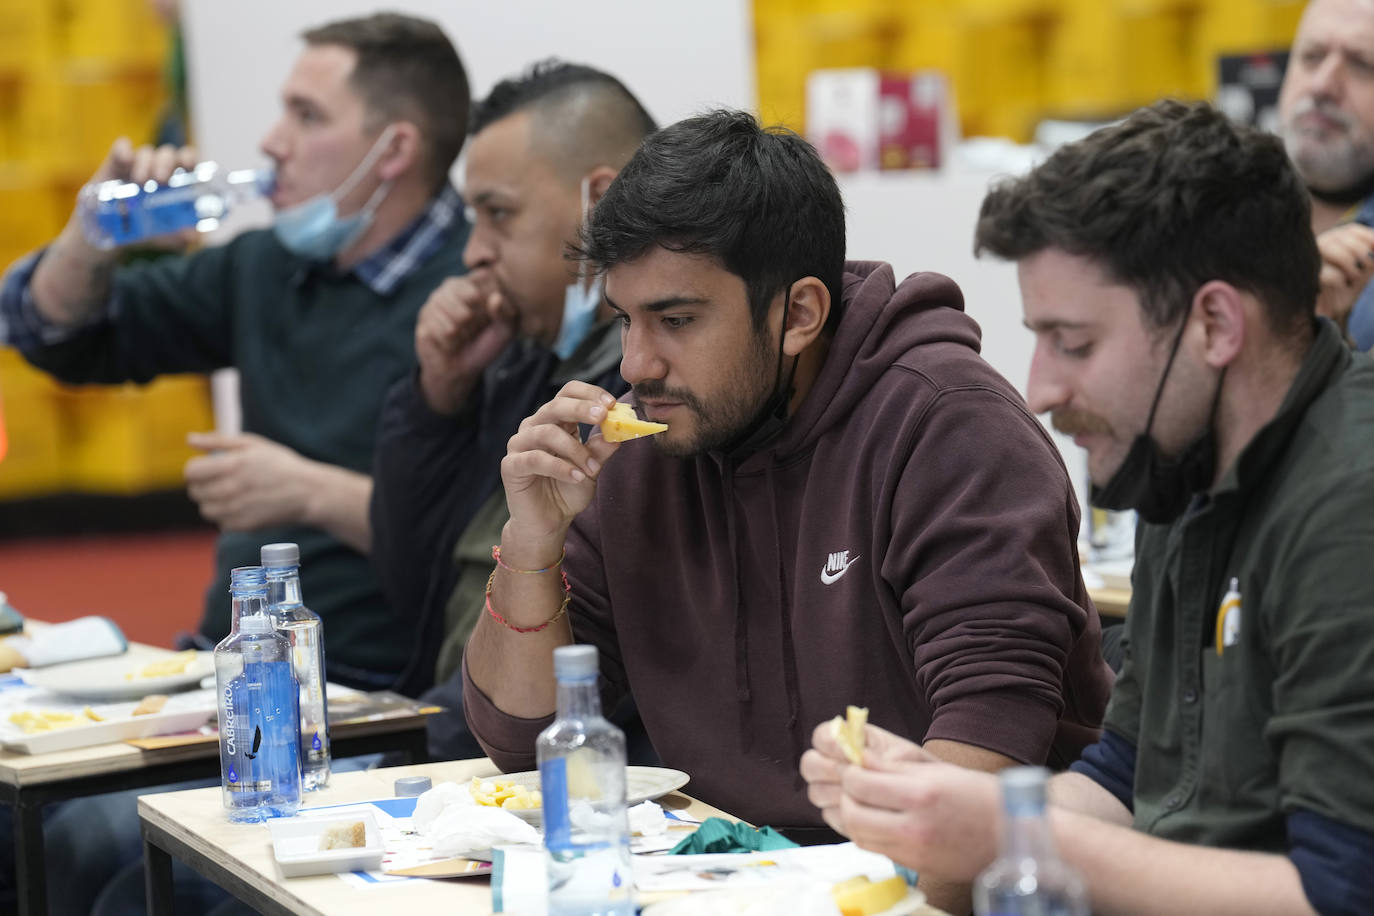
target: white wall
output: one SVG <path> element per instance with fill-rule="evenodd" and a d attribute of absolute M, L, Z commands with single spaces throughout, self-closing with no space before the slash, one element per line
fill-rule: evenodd
<path fill-rule="evenodd" d="M 849 258 L 891 262 L 899 280 L 912 272 L 930 270 L 952 277 L 964 292 L 965 311 L 981 325 L 984 357 L 1024 395 L 1034 340 L 1023 324 L 1015 266 L 988 256 L 975 259 L 972 249 L 978 211 L 994 173 L 953 170 L 941 172 L 889 172 L 844 176 L 840 182 L 847 208 Z M 1086 470 L 1084 455 L 1068 438 L 1054 434 L 1083 505 Z"/>
<path fill-rule="evenodd" d="M 671 122 L 710 105 L 755 108 L 752 11 L 748 0 L 581 0 L 575 3 L 546 0 L 298 0 L 182 0 L 182 17 L 187 47 L 189 90 L 197 140 L 207 156 L 240 167 L 262 161 L 256 145 L 279 111 L 278 89 L 302 45 L 297 36 L 305 27 L 389 8 L 436 20 L 459 49 L 476 97 L 484 96 L 497 80 L 516 73 L 534 60 L 553 55 L 599 67 L 619 77 L 661 122 Z"/>

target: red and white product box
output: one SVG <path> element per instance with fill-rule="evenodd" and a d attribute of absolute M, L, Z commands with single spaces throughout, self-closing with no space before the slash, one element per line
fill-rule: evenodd
<path fill-rule="evenodd" d="M 879 87 L 879 115 L 878 160 L 880 169 L 906 169 L 939 168 L 943 161 L 943 144 L 951 139 L 949 132 L 951 123 L 948 86 L 942 73 L 936 71 L 918 71 L 914 73 L 882 73 Z"/>
<path fill-rule="evenodd" d="M 951 96 L 945 76 L 938 71 L 884 72 L 869 68 L 812 71 L 807 80 L 807 138 L 836 173 L 886 169 L 938 168 L 946 158 L 945 151 L 955 136 Z"/>
<path fill-rule="evenodd" d="M 806 137 L 834 172 L 850 172 L 876 169 L 878 165 L 878 124 L 879 72 L 870 68 L 815 70 L 808 75 L 806 91 Z"/>

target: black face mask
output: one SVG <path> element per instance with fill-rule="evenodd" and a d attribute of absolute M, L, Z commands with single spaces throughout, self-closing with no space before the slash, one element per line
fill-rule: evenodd
<path fill-rule="evenodd" d="M 1165 458 L 1149 434 L 1168 374 L 1178 350 L 1187 321 L 1186 317 L 1177 335 L 1154 397 L 1144 432 L 1136 437 L 1120 466 L 1104 485 L 1091 487 L 1090 501 L 1096 507 L 1114 510 L 1134 509 L 1145 522 L 1157 524 L 1172 522 L 1183 512 L 1193 494 L 1209 487 L 1215 475 L 1216 455 L 1215 418 L 1225 372 L 1223 368 L 1205 431 L 1175 459 Z"/>
<path fill-rule="evenodd" d="M 750 423 L 728 444 L 720 451 L 738 458 L 751 454 L 780 434 L 788 419 L 788 410 L 794 391 L 793 381 L 799 356 L 794 358 L 785 383 L 783 379 L 783 347 L 790 301 L 790 287 L 785 299 L 782 325 L 783 329 L 779 341 L 773 391 L 762 405 Z"/>

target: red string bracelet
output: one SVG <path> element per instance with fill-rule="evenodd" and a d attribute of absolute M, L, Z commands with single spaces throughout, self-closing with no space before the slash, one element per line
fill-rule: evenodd
<path fill-rule="evenodd" d="M 521 633 L 532 633 L 542 631 L 563 616 L 566 612 L 571 600 L 571 589 L 565 572 L 561 573 L 564 589 L 564 596 L 559 609 L 552 617 L 537 626 L 529 627 L 517 626 L 509 622 L 498 612 L 494 608 L 491 602 L 492 589 L 497 570 L 493 569 L 485 589 L 485 607 L 490 616 L 509 629 Z"/>
<path fill-rule="evenodd" d="M 533 570 L 518 569 L 510 566 L 502 560 L 499 545 L 493 545 L 492 550 L 492 556 L 499 567 L 513 573 L 530 575 L 543 573 L 551 571 L 561 565 L 566 555 L 566 550 L 563 551 L 557 561 L 549 566 L 541 569 Z"/>

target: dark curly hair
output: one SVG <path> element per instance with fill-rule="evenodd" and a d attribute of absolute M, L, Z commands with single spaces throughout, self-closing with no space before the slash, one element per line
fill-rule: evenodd
<path fill-rule="evenodd" d="M 832 333 L 839 320 L 845 247 L 845 211 L 835 180 L 812 146 L 789 129 L 762 127 L 752 115 L 738 110 L 717 110 L 667 126 L 646 139 L 594 209 L 574 252 L 603 272 L 619 262 L 633 261 L 654 247 L 711 257 L 745 282 L 754 328 L 763 327 L 772 298 L 798 279 L 812 275 L 826 284 L 832 303 L 826 329 Z"/>
<path fill-rule="evenodd" d="M 983 201 L 975 235 L 974 253 L 989 252 L 1004 259 L 1019 260 L 1051 248 L 1093 260 L 1118 282 L 1137 292 L 1147 325 L 1158 331 L 1178 324 L 1199 286 L 1217 279 L 1254 294 L 1264 304 L 1271 329 L 1279 338 L 1306 337 L 1312 324 L 1321 261 L 1310 224 L 1310 199 L 1279 138 L 1232 122 L 1208 104 L 1164 100 L 1144 108 L 1082 140 L 1062 147 L 1026 176 L 997 183 Z"/>

